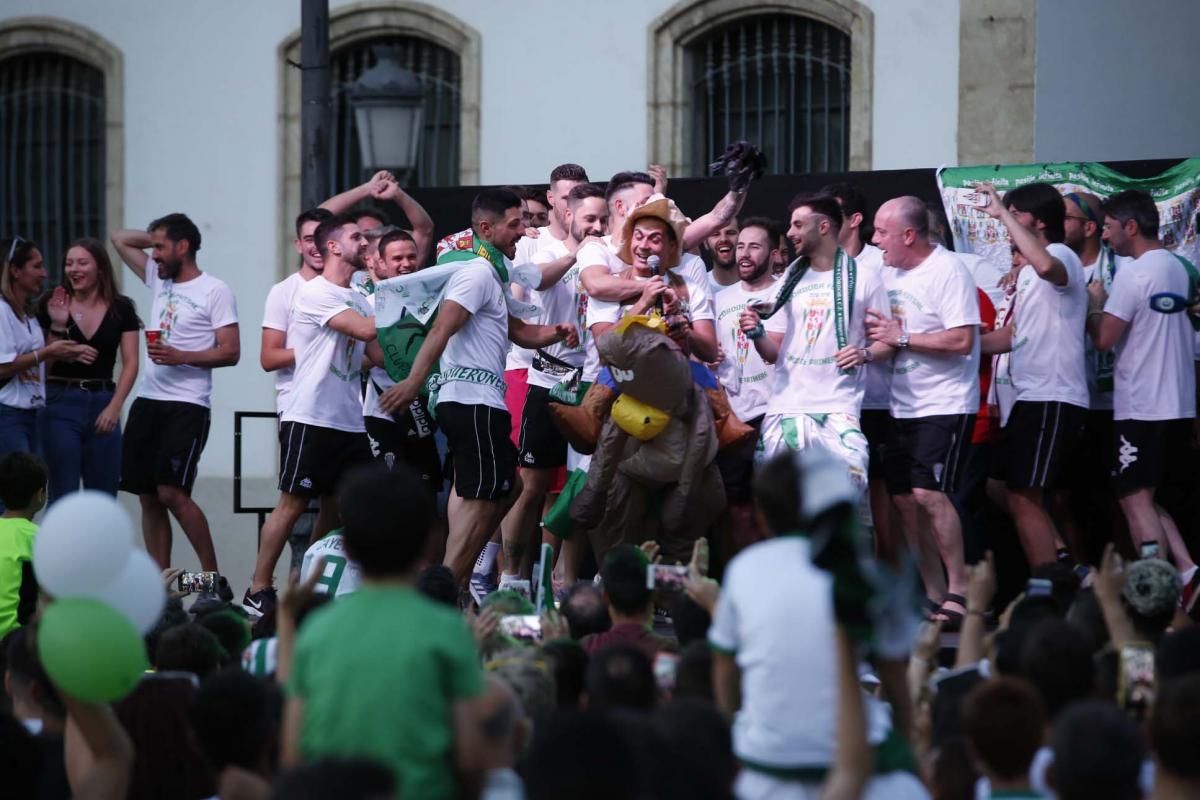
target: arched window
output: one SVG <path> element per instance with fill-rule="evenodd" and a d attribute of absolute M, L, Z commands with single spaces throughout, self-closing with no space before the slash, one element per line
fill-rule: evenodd
<path fill-rule="evenodd" d="M 873 12 L 859 0 L 770 0 L 752 4 L 739 0 L 681 0 L 650 25 L 649 139 L 651 160 L 664 165 L 671 174 L 704 176 L 708 165 L 732 140 L 745 139 L 765 149 L 772 173 L 829 172 L 870 169 L 871 156 Z"/>
<path fill-rule="evenodd" d="M 417 75 L 425 90 L 424 127 L 417 166 L 407 184 L 422 187 L 458 185 L 460 159 L 462 74 L 459 56 L 446 48 L 424 39 L 411 36 L 387 36 L 357 41 L 333 52 L 331 80 L 335 96 L 331 146 L 333 190 L 341 191 L 361 183 L 364 176 L 355 118 L 349 99 L 349 87 L 361 74 L 374 65 L 378 48 L 385 46 L 401 67 Z"/>
<path fill-rule="evenodd" d="M 774 14 L 740 18 L 711 30 L 688 46 L 693 134 L 688 173 L 704 175 L 705 167 L 733 140 L 744 139 L 759 145 L 767 155 L 772 171 L 783 174 L 846 171 L 848 162 L 850 72 L 849 35 L 831 26 L 799 15 Z"/>
<path fill-rule="evenodd" d="M 122 180 L 120 154 L 120 54 L 90 32 L 56 20 L 31 18 L 6 21 L 0 28 L 0 146 L 0 237 L 18 235 L 38 242 L 54 281 L 59 277 L 65 247 L 76 237 L 92 236 L 103 240 L 109 227 L 120 222 Z"/>

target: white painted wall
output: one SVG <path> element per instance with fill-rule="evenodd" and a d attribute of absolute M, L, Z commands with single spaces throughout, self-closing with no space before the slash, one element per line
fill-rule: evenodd
<path fill-rule="evenodd" d="M 233 411 L 273 409 L 273 381 L 257 367 L 261 307 L 279 264 L 274 227 L 278 218 L 278 46 L 299 27 L 299 0 L 106 0 L 6 0 L 0 7 L 0 20 L 24 16 L 54 16 L 83 26 L 107 39 L 124 53 L 125 219 L 109 222 L 139 229 L 160 214 L 182 210 L 195 220 L 203 233 L 200 267 L 229 282 L 237 295 L 242 323 L 242 364 L 215 374 L 212 434 L 201 464 L 197 499 L 209 514 L 222 564 L 238 584 L 247 576 L 254 548 L 254 518 L 232 516 Z M 524 0 L 518 3 L 441 0 L 437 5 L 482 33 L 481 181 L 494 184 L 544 181 L 552 165 L 566 161 L 581 161 L 597 179 L 647 162 L 646 66 L 650 23 L 674 4 L 669 0 Z M 954 163 L 957 112 L 958 0 L 865 0 L 875 10 L 874 167 L 886 169 Z M 254 497 L 271 500 L 276 457 L 269 427 L 257 425 L 244 449 L 247 473 L 256 476 Z M 126 291 L 147 311 L 148 295 L 127 272 Z M 180 564 L 194 566 L 188 546 L 179 540 Z"/>
<path fill-rule="evenodd" d="M 1126 0 L 1044 0 L 1038 4 L 1037 28 L 1035 158 L 1048 161 L 1148 159 L 1200 156 L 1200 86 L 1191 67 L 1194 60 L 1196 31 L 1200 30 L 1200 3 L 1195 0 L 1155 0 L 1149 3 Z"/>

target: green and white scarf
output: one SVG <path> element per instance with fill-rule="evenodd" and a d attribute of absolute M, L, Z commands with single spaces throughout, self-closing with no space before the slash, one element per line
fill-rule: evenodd
<path fill-rule="evenodd" d="M 850 256 L 839 246 L 836 252 L 832 273 L 833 287 L 834 328 L 838 351 L 846 347 L 848 342 L 848 319 L 852 316 L 857 279 L 857 268 L 855 259 Z M 766 320 L 788 306 L 796 287 L 810 268 L 811 262 L 807 256 L 801 256 L 790 265 L 775 301 L 770 310 L 758 310 L 760 319 Z M 854 374 L 855 368 L 839 369 L 839 374 Z"/>

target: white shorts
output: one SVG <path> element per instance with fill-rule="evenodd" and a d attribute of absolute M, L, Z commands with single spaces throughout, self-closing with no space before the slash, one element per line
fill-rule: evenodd
<path fill-rule="evenodd" d="M 739 773 L 735 783 L 735 796 L 740 800 L 820 800 L 822 785 L 818 783 L 790 781 L 750 769 L 743 768 Z M 930 796 L 922 784 L 914 775 L 904 772 L 892 772 L 874 776 L 865 785 L 862 795 L 863 800 L 927 800 Z"/>
<path fill-rule="evenodd" d="M 870 508 L 867 499 L 869 447 L 857 416 L 845 413 L 824 414 L 769 414 L 764 417 L 755 456 L 756 468 L 785 450 L 798 451 L 813 445 L 823 447 L 846 464 L 850 479 L 861 492 L 860 513 L 864 525 L 871 526 Z"/>

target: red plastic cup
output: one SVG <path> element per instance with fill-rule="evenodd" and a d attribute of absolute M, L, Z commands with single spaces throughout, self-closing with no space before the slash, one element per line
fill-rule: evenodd
<path fill-rule="evenodd" d="M 146 329 L 145 332 L 146 340 L 148 345 L 153 345 L 158 343 L 161 331 L 157 329 Z"/>

